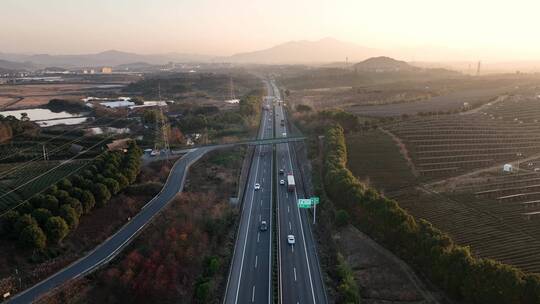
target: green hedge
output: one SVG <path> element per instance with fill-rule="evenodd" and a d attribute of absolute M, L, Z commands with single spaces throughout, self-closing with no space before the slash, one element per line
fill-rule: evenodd
<path fill-rule="evenodd" d="M 134 182 L 140 170 L 142 151 L 135 143 L 131 143 L 126 153 L 120 152 L 106 152 L 98 157 L 82 171 L 60 181 L 46 189 L 44 194 L 37 194 L 14 210 L 7 212 L 0 220 L 0 235 L 6 238 L 17 239 L 23 247 L 42 249 L 48 244 L 58 243 L 72 230 L 76 229 L 82 215 L 90 213 L 95 206 L 102 207 L 110 200 L 111 196 L 123 190 Z"/>
<path fill-rule="evenodd" d="M 346 168 L 347 154 L 343 129 L 340 125 L 333 125 L 327 129 L 325 138 L 324 179 L 325 188 L 329 196 L 339 208 L 345 209 L 349 213 L 351 222 L 380 243 L 404 259 L 418 271 L 423 273 L 454 299 L 470 303 L 513 303 L 540 303 L 540 276 L 536 274 L 526 274 L 514 267 L 489 259 L 473 258 L 468 248 L 455 244 L 451 238 L 424 220 L 417 220 L 400 207 L 396 201 L 387 198 L 363 184 Z"/>

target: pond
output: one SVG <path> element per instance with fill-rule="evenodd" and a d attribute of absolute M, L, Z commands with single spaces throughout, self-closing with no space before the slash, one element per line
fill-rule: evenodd
<path fill-rule="evenodd" d="M 0 115 L 7 116 L 11 115 L 20 120 L 22 113 L 26 113 L 31 121 L 35 122 L 41 126 L 44 127 L 62 124 L 69 125 L 79 124 L 85 121 L 90 117 L 84 116 L 89 113 L 71 113 L 63 111 L 59 112 L 54 112 L 48 109 L 40 108 L 36 108 L 32 109 L 15 110 L 7 111 L 0 111 Z"/>

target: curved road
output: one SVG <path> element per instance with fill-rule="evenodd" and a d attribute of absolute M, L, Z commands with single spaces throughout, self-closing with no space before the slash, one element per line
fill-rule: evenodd
<path fill-rule="evenodd" d="M 83 276 L 114 258 L 138 233 L 147 224 L 151 221 L 153 217 L 161 211 L 183 188 L 188 167 L 209 151 L 217 147 L 203 147 L 192 151 L 186 154 L 176 162 L 161 192 L 157 195 L 142 208 L 140 212 L 114 234 L 92 251 L 80 259 L 46 279 L 12 298 L 9 302 L 13 304 L 26 303 L 30 303 L 46 293 L 73 279 Z"/>

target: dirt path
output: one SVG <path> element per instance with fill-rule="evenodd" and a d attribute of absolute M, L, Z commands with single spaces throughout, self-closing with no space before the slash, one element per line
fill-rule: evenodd
<path fill-rule="evenodd" d="M 447 190 L 451 190 L 457 186 L 457 184 L 463 184 L 464 179 L 470 179 L 479 174 L 491 171 L 494 171 L 498 169 L 502 171 L 502 166 L 505 164 L 510 164 L 516 168 L 518 167 L 518 163 L 522 163 L 534 160 L 540 158 L 540 153 L 523 159 L 512 161 L 501 162 L 489 167 L 475 170 L 461 175 L 448 178 L 440 180 L 425 184 L 431 188 L 442 189 L 437 187 L 442 187 Z"/>
<path fill-rule="evenodd" d="M 419 174 L 410 156 L 405 144 L 401 141 L 401 139 L 391 132 L 381 127 L 378 128 L 384 133 L 391 137 L 399 148 L 401 154 L 405 159 L 414 176 L 418 178 Z"/>

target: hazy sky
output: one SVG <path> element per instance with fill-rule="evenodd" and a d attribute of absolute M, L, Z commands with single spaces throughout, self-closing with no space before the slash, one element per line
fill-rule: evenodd
<path fill-rule="evenodd" d="M 443 0 L 332 0 L 155 0 L 0 0 L 0 52 L 59 53 L 89 53 L 112 49 L 145 53 L 184 52 L 223 55 L 269 47 L 290 40 L 314 40 L 327 37 L 353 42 L 367 47 L 382 48 L 415 47 L 421 46 L 465 50 L 468 56 L 507 59 L 540 59 L 540 0 Z"/>

